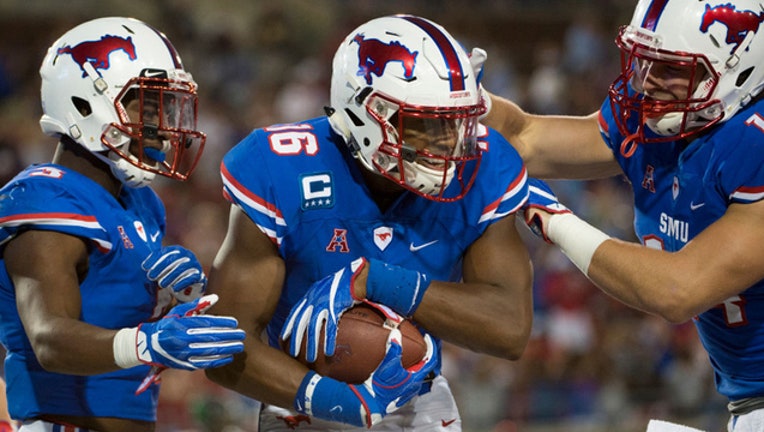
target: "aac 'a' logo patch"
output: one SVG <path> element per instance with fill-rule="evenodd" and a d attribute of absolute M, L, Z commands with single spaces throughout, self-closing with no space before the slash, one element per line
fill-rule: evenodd
<path fill-rule="evenodd" d="M 304 210 L 312 210 L 330 208 L 334 207 L 335 199 L 333 184 L 333 180 L 331 172 L 322 172 L 320 173 L 304 174 L 300 176 L 301 202 L 301 208 Z"/>

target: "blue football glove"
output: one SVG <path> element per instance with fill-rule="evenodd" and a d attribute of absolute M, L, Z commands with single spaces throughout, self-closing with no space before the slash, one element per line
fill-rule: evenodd
<path fill-rule="evenodd" d="M 168 246 L 152 252 L 142 263 L 142 267 L 150 280 L 156 282 L 161 289 L 170 289 L 176 299 L 180 302 L 185 303 L 196 299 L 202 296 L 206 288 L 207 279 L 202 267 L 193 252 L 181 246 Z"/>
<path fill-rule="evenodd" d="M 434 341 L 428 333 L 424 335 L 427 351 L 422 361 L 408 369 L 404 369 L 401 363 L 401 332 L 396 329 L 391 331 L 388 341 L 386 355 L 376 370 L 363 384 L 357 385 L 348 384 L 310 372 L 306 375 L 297 393 L 294 404 L 296 411 L 325 420 L 340 422 L 360 427 L 370 428 L 384 417 L 404 405 L 420 392 L 425 379 L 435 367 L 437 362 Z"/>
<path fill-rule="evenodd" d="M 211 294 L 187 303 L 178 305 L 169 311 L 167 315 L 158 321 L 138 325 L 135 343 L 132 349 L 137 349 L 138 361 L 155 366 L 189 370 L 222 366 L 233 361 L 233 355 L 242 352 L 244 348 L 245 331 L 237 328 L 237 320 L 231 317 L 204 315 L 204 312 L 218 301 L 217 295 Z"/>
<path fill-rule="evenodd" d="M 369 268 L 366 283 L 366 299 L 375 303 L 382 304 L 390 308 L 403 317 L 409 317 L 413 316 L 431 282 L 430 278 L 424 273 L 374 259 L 370 259 L 368 264 Z"/>
<path fill-rule="evenodd" d="M 303 338 L 307 336 L 306 347 L 306 361 L 315 362 L 318 352 L 318 344 L 321 328 L 325 324 L 324 340 L 325 344 L 324 351 L 327 356 L 333 355 L 335 350 L 337 330 L 341 315 L 348 309 L 362 301 L 353 296 L 353 283 L 356 276 L 367 262 L 364 258 L 358 258 L 348 266 L 314 283 L 300 302 L 293 307 L 285 323 L 280 336 L 283 341 L 290 339 L 289 354 L 294 357 L 298 357 Z"/>
<path fill-rule="evenodd" d="M 557 197 L 545 181 L 534 178 L 528 178 L 529 192 L 529 199 L 523 207 L 525 222 L 532 232 L 538 236 L 543 238 L 547 243 L 552 243 L 548 237 L 542 219 L 538 213 L 534 212 L 529 212 L 529 209 L 533 208 L 541 210 L 551 214 L 555 214 L 572 213 L 569 209 L 558 201 Z"/>

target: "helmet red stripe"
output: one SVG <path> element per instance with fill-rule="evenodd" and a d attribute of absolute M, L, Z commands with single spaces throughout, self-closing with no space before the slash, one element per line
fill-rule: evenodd
<path fill-rule="evenodd" d="M 400 16 L 403 18 L 415 24 L 424 30 L 435 42 L 439 48 L 449 71 L 449 76 L 451 91 L 458 91 L 465 90 L 465 75 L 458 57 L 456 50 L 445 34 L 429 21 L 415 16 Z"/>
<path fill-rule="evenodd" d="M 669 0 L 653 0 L 649 6 L 642 23 L 641 22 L 641 27 L 648 30 L 655 31 L 659 20 L 668 3 Z"/>

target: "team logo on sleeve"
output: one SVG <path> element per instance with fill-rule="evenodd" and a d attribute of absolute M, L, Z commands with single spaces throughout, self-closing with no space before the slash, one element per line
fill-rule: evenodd
<path fill-rule="evenodd" d="M 333 185 L 333 180 L 331 172 L 323 172 L 304 175 L 300 176 L 301 206 L 302 210 L 312 210 L 330 208 L 334 206 L 335 200 Z"/>

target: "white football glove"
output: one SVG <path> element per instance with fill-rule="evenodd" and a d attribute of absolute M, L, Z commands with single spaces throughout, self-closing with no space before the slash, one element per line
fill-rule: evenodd
<path fill-rule="evenodd" d="M 476 78 L 481 102 L 485 107 L 485 112 L 478 118 L 482 119 L 490 113 L 491 105 L 491 100 L 487 92 L 482 85 L 482 80 L 484 72 L 484 64 L 487 59 L 487 52 L 483 49 L 478 47 L 474 47 L 469 55 L 469 60 Z"/>

